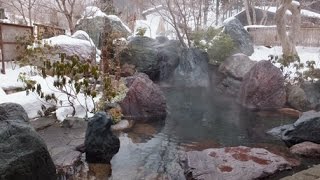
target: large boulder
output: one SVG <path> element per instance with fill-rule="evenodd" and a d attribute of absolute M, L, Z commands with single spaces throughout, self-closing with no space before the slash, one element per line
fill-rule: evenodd
<path fill-rule="evenodd" d="M 302 88 L 306 95 L 307 100 L 310 104 L 310 108 L 313 109 L 319 109 L 320 105 L 320 81 L 315 81 L 317 82 L 305 82 L 301 84 L 301 88 Z"/>
<path fill-rule="evenodd" d="M 249 59 L 249 58 L 247 55 L 240 53 L 236 54 L 235 54 L 226 59 L 219 67 L 219 71 L 226 75 L 227 76 L 229 76 L 237 80 L 242 80 L 246 73 L 250 71 L 250 69 L 254 66 L 256 62 Z"/>
<path fill-rule="evenodd" d="M 237 147 L 232 147 L 222 148 L 208 149 L 201 151 L 193 151 L 187 152 L 186 157 L 186 174 L 188 179 L 195 179 L 208 180 L 217 179 L 222 180 L 226 179 L 231 180 L 246 179 L 244 180 L 259 179 L 264 178 L 269 176 L 279 171 L 287 170 L 292 168 L 293 164 L 289 162 L 282 157 L 272 153 L 264 149 L 258 148 L 252 148 L 241 146 Z"/>
<path fill-rule="evenodd" d="M 192 48 L 184 49 L 183 49 L 181 53 L 180 62 L 178 66 L 175 70 L 172 79 L 172 83 L 176 86 L 199 87 L 207 87 L 209 84 L 208 63 L 209 59 L 208 54 L 198 49 Z"/>
<path fill-rule="evenodd" d="M 61 35 L 49 38 L 49 39 L 42 40 L 55 49 L 48 49 L 51 51 L 47 53 L 50 54 L 54 55 L 57 53 L 63 53 L 67 55 L 67 56 L 71 56 L 75 55 L 78 56 L 81 61 L 84 61 L 95 62 L 98 51 L 87 33 L 83 31 L 77 31 L 74 36 Z M 54 56 L 53 58 L 60 58 L 55 56 Z"/>
<path fill-rule="evenodd" d="M 152 120 L 165 119 L 166 115 L 166 100 L 164 95 L 159 86 L 151 81 L 146 74 L 140 73 L 134 76 L 126 78 L 127 84 L 126 84 L 129 89 L 127 93 L 125 98 L 119 103 L 122 109 L 123 114 L 129 119 L 136 120 L 146 120 L 144 121 Z"/>
<path fill-rule="evenodd" d="M 138 72 L 146 73 L 152 80 L 164 80 L 168 78 L 172 73 L 177 66 L 179 62 L 180 43 L 178 41 L 158 39 L 153 39 L 146 37 L 138 36 L 131 38 L 127 46 L 122 52 L 120 56 L 120 60 L 121 64 L 130 64 L 135 66 Z"/>
<path fill-rule="evenodd" d="M 22 106 L 18 104 L 12 103 L 3 103 L 1 104 L 0 105 L 0 121 L 13 120 L 20 120 L 24 122 L 28 122 L 29 120 L 28 116 L 26 112 Z"/>
<path fill-rule="evenodd" d="M 51 158 L 46 145 L 42 139 L 28 123 L 27 114 L 21 106 L 17 104 L 8 103 L 6 104 L 0 104 L 0 115 L 1 113 L 0 124 L 0 179 L 12 179 L 16 180 L 23 179 L 41 179 L 56 180 L 56 171 L 55 166 Z"/>
<path fill-rule="evenodd" d="M 245 76 L 243 79 L 240 90 L 240 103 L 246 107 L 252 109 L 258 109 L 262 110 L 273 109 L 278 109 L 284 106 L 286 102 L 286 91 L 284 81 L 285 81 L 282 72 L 269 61 L 260 61 L 254 65 L 251 69 Z"/>
<path fill-rule="evenodd" d="M 234 41 L 237 49 L 238 51 L 245 54 L 249 56 L 253 54 L 254 50 L 253 46 L 253 42 L 251 37 L 249 33 L 245 30 L 243 26 L 239 20 L 233 17 L 224 21 L 224 27 L 223 32 L 231 36 L 231 37 Z"/>
<path fill-rule="evenodd" d="M 102 46 L 102 35 L 105 30 L 105 28 L 108 28 L 108 31 L 111 32 L 115 33 L 120 36 L 125 37 L 127 37 L 131 32 L 131 31 L 117 16 L 113 15 L 108 15 L 102 12 L 99 8 L 91 6 L 90 6 L 86 8 L 82 18 L 78 21 L 76 26 L 76 30 L 82 30 L 88 33 L 89 35 L 92 39 L 95 45 L 100 49 Z"/>
<path fill-rule="evenodd" d="M 293 124 L 286 125 L 278 127 L 275 128 L 267 132 L 270 134 L 278 137 L 280 136 L 283 141 L 288 145 L 290 146 L 306 141 L 314 142 L 315 143 L 320 144 L 320 112 L 312 111 L 307 111 L 309 112 L 304 112 L 300 118 Z"/>
<path fill-rule="evenodd" d="M 298 110 L 303 111 L 310 110 L 311 106 L 311 103 L 310 103 L 306 94 L 304 90 L 300 87 L 296 85 L 289 85 L 287 88 L 287 103 L 292 107 Z"/>
<path fill-rule="evenodd" d="M 91 118 L 89 120 L 88 126 L 86 131 L 85 142 L 86 161 L 89 163 L 96 163 L 109 164 L 113 156 L 119 151 L 120 145 L 120 141 L 118 137 L 113 134 L 111 130 L 112 120 L 111 116 L 103 112 L 98 112 Z"/>

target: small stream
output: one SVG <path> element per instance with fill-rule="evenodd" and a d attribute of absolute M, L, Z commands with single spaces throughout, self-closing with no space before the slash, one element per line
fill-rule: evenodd
<path fill-rule="evenodd" d="M 167 99 L 168 115 L 165 122 L 160 122 L 144 124 L 136 124 L 132 130 L 118 134 L 120 138 L 121 144 L 120 150 L 113 158 L 111 162 L 112 168 L 112 174 L 110 178 L 114 180 L 157 179 L 185 179 L 183 170 L 179 159 L 183 152 L 193 150 L 202 150 L 208 148 L 212 148 L 243 145 L 253 147 L 261 147 L 282 155 L 288 155 L 287 149 L 282 142 L 264 133 L 269 129 L 281 125 L 294 122 L 296 119 L 286 117 L 282 115 L 268 112 L 263 114 L 244 110 L 235 102 L 234 98 L 224 96 L 211 90 L 199 88 L 163 88 Z M 294 170 L 299 170 L 305 168 L 314 162 L 308 160 L 304 160 L 301 166 Z M 291 174 L 295 171 L 290 171 L 268 178 L 271 179 L 277 179 L 282 176 Z"/>

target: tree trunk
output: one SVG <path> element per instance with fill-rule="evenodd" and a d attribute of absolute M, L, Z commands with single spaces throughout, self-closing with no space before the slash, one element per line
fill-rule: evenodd
<path fill-rule="evenodd" d="M 252 22 L 253 24 L 257 24 L 257 21 L 255 7 L 255 1 L 252 1 L 252 4 L 250 5 L 252 10 L 252 14 L 253 18 L 252 16 Z"/>
<path fill-rule="evenodd" d="M 73 20 L 71 15 L 68 15 L 66 14 L 67 19 L 69 28 L 70 29 L 70 33 L 73 34 L 75 32 L 75 28 L 73 24 Z"/>
<path fill-rule="evenodd" d="M 250 14 L 249 4 L 248 0 L 244 0 L 243 3 L 244 1 L 244 5 L 246 13 L 246 14 L 248 25 L 252 25 L 252 22 Z"/>
<path fill-rule="evenodd" d="M 292 3 L 292 0 L 282 0 L 279 8 L 276 13 L 276 17 L 277 33 L 282 45 L 282 50 L 284 58 L 288 58 L 298 56 L 296 49 L 296 45 L 298 36 L 300 29 L 301 20 L 300 11 L 300 5 L 295 4 L 297 3 Z M 286 11 L 289 9 L 292 13 L 292 26 L 288 36 L 288 33 L 287 35 L 286 15 Z"/>
<path fill-rule="evenodd" d="M 208 18 L 209 4 L 210 6 L 209 1 L 210 0 L 204 0 L 204 8 L 203 12 L 204 14 L 203 21 L 204 19 L 203 24 L 206 28 L 207 26 Z"/>
<path fill-rule="evenodd" d="M 218 2 L 221 0 L 216 0 L 216 24 L 215 22 L 216 26 L 218 26 L 219 20 L 219 12 L 220 8 L 218 7 L 220 7 L 220 3 Z"/>

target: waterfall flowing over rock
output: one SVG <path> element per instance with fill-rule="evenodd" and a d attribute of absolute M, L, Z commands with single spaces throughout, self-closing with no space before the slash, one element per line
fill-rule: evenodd
<path fill-rule="evenodd" d="M 181 53 L 180 61 L 178 66 L 173 73 L 172 82 L 173 83 L 178 86 L 197 87 L 206 87 L 209 85 L 208 66 L 208 58 L 207 54 L 203 52 L 198 49 L 191 48 L 189 49 L 183 49 Z"/>

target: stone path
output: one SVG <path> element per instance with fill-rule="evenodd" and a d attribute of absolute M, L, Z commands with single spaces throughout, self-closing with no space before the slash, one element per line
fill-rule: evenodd
<path fill-rule="evenodd" d="M 317 165 L 313 167 L 303 171 L 297 173 L 291 176 L 286 177 L 281 179 L 282 180 L 320 180 L 320 165 Z"/>

